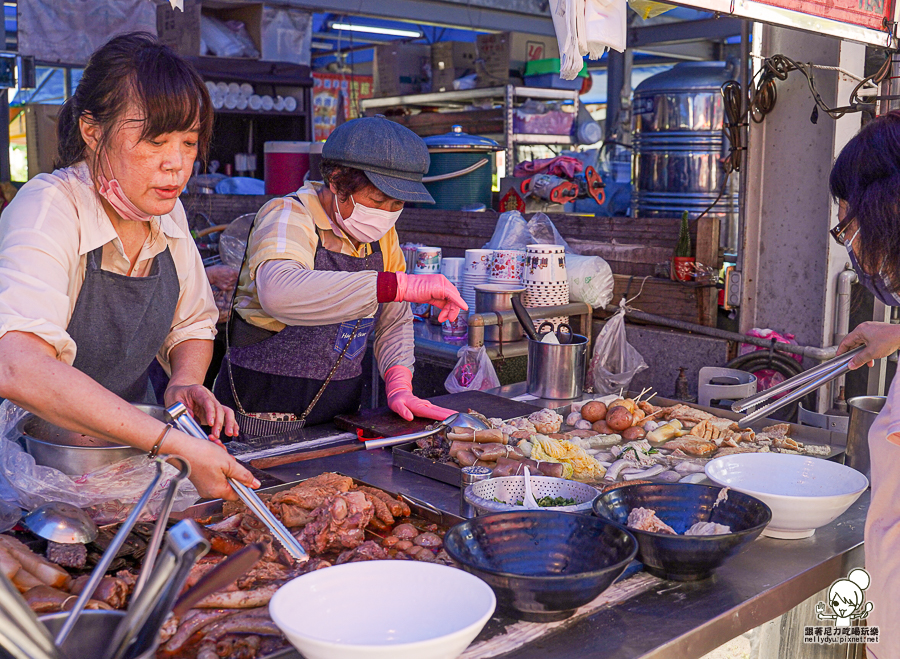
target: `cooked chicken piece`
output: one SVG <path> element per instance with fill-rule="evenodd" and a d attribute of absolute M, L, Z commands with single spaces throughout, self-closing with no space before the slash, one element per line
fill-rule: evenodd
<path fill-rule="evenodd" d="M 704 536 L 728 534 L 731 533 L 731 526 L 708 522 L 697 522 L 688 529 L 684 534 L 686 536 Z"/>
<path fill-rule="evenodd" d="M 678 449 L 690 455 L 702 457 L 709 455 L 719 447 L 713 442 L 704 440 L 697 438 L 693 438 L 690 435 L 670 440 L 663 444 L 663 448 L 668 449 Z"/>
<path fill-rule="evenodd" d="M 793 451 L 802 451 L 803 445 L 790 438 L 791 437 L 776 437 L 773 441 L 773 447 L 780 449 L 785 449 Z"/>
<path fill-rule="evenodd" d="M 732 420 L 718 417 L 713 417 L 707 420 L 708 424 L 713 426 L 719 430 L 724 432 L 728 431 L 737 432 L 741 430 L 738 423 Z"/>
<path fill-rule="evenodd" d="M 652 405 L 651 403 L 644 401 L 640 401 L 638 404 L 638 408 L 640 409 L 648 416 L 652 415 L 659 411 L 662 408 Z"/>
<path fill-rule="evenodd" d="M 363 492 L 362 494 L 373 504 L 375 512 L 374 518 L 388 525 L 393 524 L 395 520 L 390 511 L 387 504 L 380 498 L 373 494 Z"/>
<path fill-rule="evenodd" d="M 129 589 L 128 585 L 120 579 L 110 576 L 103 576 L 91 597 L 95 600 L 103 602 L 115 609 L 123 608 L 127 600 Z M 85 575 L 75 579 L 72 583 L 70 590 L 70 594 L 77 595 L 81 593 L 90 577 L 90 575 Z"/>
<path fill-rule="evenodd" d="M 679 404 L 668 408 L 664 408 L 662 412 L 658 415 L 667 420 L 677 419 L 686 425 L 690 423 L 695 424 L 713 417 L 713 415 L 704 411 L 696 409 L 684 404 Z"/>
<path fill-rule="evenodd" d="M 347 492 L 341 494 L 337 494 L 317 508 L 313 513 L 313 521 L 306 525 L 298 538 L 303 546 L 313 555 L 320 554 L 330 550 L 352 549 L 364 543 L 364 529 L 374 517 L 375 508 L 363 492 Z"/>
<path fill-rule="evenodd" d="M 380 546 L 375 542 L 370 540 L 363 543 L 358 547 L 342 552 L 336 560 L 334 565 L 339 565 L 345 563 L 388 559 L 389 557 L 385 549 Z"/>
<path fill-rule="evenodd" d="M 310 510 L 314 510 L 335 494 L 348 491 L 352 488 L 353 482 L 351 478 L 331 473 L 325 473 L 302 482 L 294 487 L 276 494 L 271 499 L 271 504 L 286 504 L 299 506 Z"/>
<path fill-rule="evenodd" d="M 639 507 L 631 510 L 627 520 L 627 526 L 634 529 L 649 532 L 677 535 L 675 531 L 668 525 L 658 518 L 654 510 Z"/>
<path fill-rule="evenodd" d="M 790 432 L 790 424 L 784 423 L 763 428 L 762 432 L 773 439 L 787 437 Z"/>
<path fill-rule="evenodd" d="M 386 503 L 392 516 L 397 517 L 409 516 L 411 512 L 408 505 L 404 502 L 379 489 L 365 486 L 360 486 L 357 490 L 367 494 L 376 496 Z"/>

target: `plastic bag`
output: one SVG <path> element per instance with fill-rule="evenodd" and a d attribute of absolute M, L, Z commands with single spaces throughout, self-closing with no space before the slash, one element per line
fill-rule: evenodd
<path fill-rule="evenodd" d="M 0 407 L 0 495 L 4 501 L 13 501 L 28 511 L 50 501 L 62 501 L 85 509 L 98 525 L 124 521 L 133 506 L 142 495 L 156 471 L 156 463 L 145 455 L 134 456 L 78 477 L 69 476 L 54 468 L 36 464 L 33 457 L 24 451 L 16 440 L 18 423 L 28 413 L 5 400 Z M 169 483 L 178 470 L 173 465 L 165 464 L 163 476 L 151 497 L 142 519 L 154 519 L 161 506 Z M 182 481 L 176 496 L 173 510 L 182 511 L 200 499 L 197 490 L 190 481 Z"/>
<path fill-rule="evenodd" d="M 602 394 L 618 393 L 623 389 L 627 389 L 634 376 L 649 367 L 642 356 L 627 340 L 623 307 L 607 322 L 597 337 L 590 367 L 594 382 L 595 393 Z"/>
<path fill-rule="evenodd" d="M 607 262 L 601 256 L 582 256 L 570 253 L 566 258 L 566 268 L 568 275 L 570 299 L 576 302 L 584 302 L 595 308 L 603 309 L 611 300 L 613 295 L 614 281 L 613 274 Z"/>
<path fill-rule="evenodd" d="M 450 393 L 458 393 L 466 391 L 483 391 L 494 388 L 499 387 L 500 383 L 495 370 L 484 346 L 473 348 L 465 346 L 458 351 L 458 360 L 455 366 L 445 381 L 445 388 Z"/>
<path fill-rule="evenodd" d="M 533 243 L 546 244 L 553 244 L 563 246 L 567 254 L 577 254 L 577 252 L 571 248 L 555 227 L 553 223 L 547 215 L 543 213 L 536 213 L 527 223 L 528 229 L 533 239 Z"/>
<path fill-rule="evenodd" d="M 525 250 L 526 246 L 533 243 L 534 239 L 529 231 L 528 224 L 519 211 L 508 211 L 500 215 L 491 238 L 484 246 L 483 249 L 500 250 Z"/>

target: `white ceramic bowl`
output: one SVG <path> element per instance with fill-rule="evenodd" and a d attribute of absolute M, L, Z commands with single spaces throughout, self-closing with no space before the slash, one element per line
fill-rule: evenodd
<path fill-rule="evenodd" d="M 492 590 L 485 582 L 459 569 L 442 565 L 414 561 L 376 560 L 341 565 L 318 570 L 294 579 L 279 589 L 269 604 L 270 616 L 292 644 L 307 659 L 452 659 L 460 655 L 485 625 L 495 609 L 496 599 Z"/>
<path fill-rule="evenodd" d="M 715 483 L 754 496 L 768 505 L 772 511 L 772 521 L 762 534 L 775 538 L 796 539 L 812 536 L 817 528 L 827 525 L 846 511 L 868 487 L 868 480 L 863 474 L 849 467 L 819 458 L 775 453 L 746 453 L 713 459 L 705 467 L 706 476 Z"/>

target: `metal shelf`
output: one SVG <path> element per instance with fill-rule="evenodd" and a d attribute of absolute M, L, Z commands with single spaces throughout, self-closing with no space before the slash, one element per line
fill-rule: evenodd
<path fill-rule="evenodd" d="M 506 155 L 504 172 L 500 172 L 501 176 L 511 176 L 515 166 L 516 154 L 516 145 L 571 145 L 575 143 L 571 136 L 563 135 L 542 135 L 513 133 L 513 112 L 516 99 L 529 99 L 552 100 L 572 102 L 577 116 L 579 104 L 579 91 L 507 85 L 494 87 L 457 91 L 452 91 L 379 98 L 363 99 L 361 105 L 363 111 L 401 107 L 437 107 L 450 108 L 469 105 L 476 101 L 495 100 L 503 106 L 504 128 L 503 140 Z"/>
<path fill-rule="evenodd" d="M 579 95 L 578 91 L 540 88 L 511 85 L 467 90 L 430 93 L 378 98 L 361 99 L 362 110 L 388 108 L 399 106 L 439 106 L 466 105 L 475 100 L 494 99 L 504 101 L 510 88 L 514 98 L 531 98 L 549 100 L 577 101 Z"/>

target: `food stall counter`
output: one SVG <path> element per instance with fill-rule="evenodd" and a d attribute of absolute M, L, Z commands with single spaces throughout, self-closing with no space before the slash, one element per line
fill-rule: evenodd
<path fill-rule="evenodd" d="M 805 540 L 782 540 L 759 538 L 719 568 L 713 578 L 691 584 L 660 580 L 629 598 L 601 608 L 507 654 L 518 659 L 542 658 L 663 659 L 670 657 L 698 658 L 725 642 L 787 612 L 863 563 L 863 530 L 870 495 L 867 491 L 840 517 Z M 384 450 L 346 454 L 278 467 L 268 472 L 284 481 L 293 481 L 331 470 L 358 478 L 386 490 L 400 492 L 452 513 L 458 513 L 460 489 L 391 466 L 391 454 Z M 640 572 L 632 579 L 656 579 Z M 300 656 L 290 650 L 279 656 L 284 658 Z M 465 657 L 474 659 L 471 646 Z M 801 624 L 814 625 L 813 618 Z"/>

